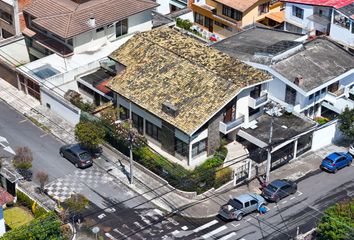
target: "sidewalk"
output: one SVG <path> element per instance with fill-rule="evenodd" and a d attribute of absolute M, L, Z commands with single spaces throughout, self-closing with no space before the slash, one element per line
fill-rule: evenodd
<path fill-rule="evenodd" d="M 103 146 L 104 155 L 95 161 L 96 165 L 103 169 L 123 183 L 161 208 L 169 212 L 175 212 L 188 217 L 197 218 L 204 218 L 216 215 L 221 205 L 225 204 L 230 197 L 248 192 L 259 192 L 259 184 L 257 180 L 253 180 L 246 185 L 242 185 L 227 191 L 221 191 L 217 192 L 205 193 L 197 199 L 192 199 L 174 189 L 165 182 L 142 170 L 135 163 L 134 172 L 134 184 L 129 184 L 129 159 L 110 147 Z M 0 97 L 15 109 L 22 113 L 30 116 L 42 124 L 48 129 L 57 137 L 66 143 L 74 142 L 74 127 L 67 123 L 62 119 L 49 111 L 45 108 L 39 105 L 38 101 L 26 95 L 4 81 L 0 79 Z M 338 146 L 331 145 L 318 151 L 306 153 L 297 159 L 271 172 L 271 179 L 282 178 L 298 179 L 313 171 L 317 170 L 321 161 L 329 152 L 345 150 Z"/>

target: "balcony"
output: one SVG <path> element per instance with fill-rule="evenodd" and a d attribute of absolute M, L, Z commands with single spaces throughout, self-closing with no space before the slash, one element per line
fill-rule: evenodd
<path fill-rule="evenodd" d="M 263 94 L 259 97 L 258 98 L 254 98 L 250 96 L 249 97 L 249 107 L 250 107 L 254 109 L 255 109 L 261 106 L 266 104 L 268 101 L 268 95 L 269 94 L 265 93 Z"/>
<path fill-rule="evenodd" d="M 225 123 L 221 121 L 219 124 L 219 131 L 224 134 L 226 134 L 239 127 L 244 123 L 245 119 L 243 115 L 239 117 L 232 121 Z"/>

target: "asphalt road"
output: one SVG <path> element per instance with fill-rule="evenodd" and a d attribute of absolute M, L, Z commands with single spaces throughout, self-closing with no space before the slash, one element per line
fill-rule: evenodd
<path fill-rule="evenodd" d="M 225 222 L 218 218 L 202 219 L 190 219 L 174 215 L 167 215 L 146 199 L 131 190 L 123 184 L 96 167 L 83 170 L 78 170 L 69 162 L 59 156 L 58 149 L 63 144 L 51 135 L 45 133 L 34 125 L 28 120 L 0 101 L 0 136 L 6 137 L 13 149 L 19 146 L 27 146 L 32 149 L 34 157 L 33 168 L 34 173 L 40 170 L 46 171 L 50 177 L 50 186 L 62 186 L 65 182 L 65 189 L 69 191 L 74 189 L 71 184 L 79 185 L 78 191 L 86 196 L 91 202 L 90 207 L 84 212 L 85 220 L 89 228 L 97 226 L 106 233 L 107 239 L 214 239 L 220 239 L 224 240 L 231 239 L 247 240 L 264 239 L 290 239 L 295 236 L 298 226 L 300 232 L 306 232 L 315 226 L 325 208 L 342 199 L 354 196 L 354 167 L 352 166 L 341 170 L 336 174 L 321 172 L 301 180 L 298 184 L 298 191 L 295 195 L 287 197 L 277 204 L 268 204 L 269 212 L 262 216 L 255 213 L 244 217 L 242 221 Z M 223 199 L 225 203 L 229 200 Z"/>

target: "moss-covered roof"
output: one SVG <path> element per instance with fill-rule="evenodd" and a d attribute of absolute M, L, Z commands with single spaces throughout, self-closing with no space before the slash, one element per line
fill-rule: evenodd
<path fill-rule="evenodd" d="M 235 96 L 242 88 L 270 79 L 269 75 L 204 44 L 173 29 L 165 27 L 155 29 L 151 31 L 137 34 L 129 40 L 117 50 L 111 54 L 111 58 L 126 66 L 125 70 L 111 80 L 108 86 L 116 92 L 188 134 L 191 134 L 200 127 Z M 174 117 L 162 111 L 162 103 L 170 103 L 178 109 L 178 115 Z"/>

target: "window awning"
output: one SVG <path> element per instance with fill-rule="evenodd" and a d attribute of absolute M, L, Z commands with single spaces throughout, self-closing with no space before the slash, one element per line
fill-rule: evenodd
<path fill-rule="evenodd" d="M 272 12 L 266 15 L 265 17 L 270 19 L 274 21 L 279 23 L 283 23 L 285 20 L 285 12 L 283 11 L 279 11 L 281 12 Z"/>
<path fill-rule="evenodd" d="M 177 0 L 170 0 L 170 4 L 178 8 L 182 9 L 186 7 L 186 4 L 184 4 L 180 2 Z"/>

